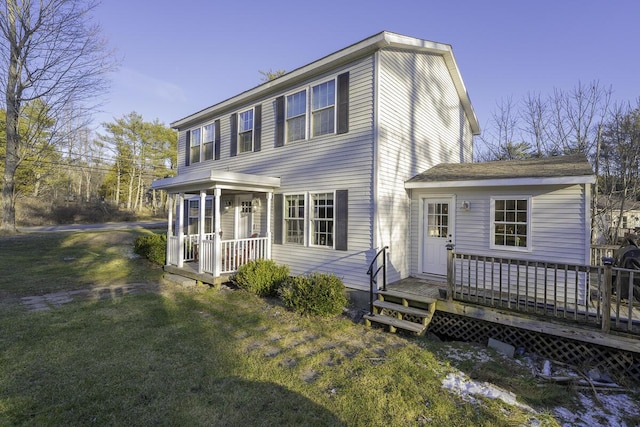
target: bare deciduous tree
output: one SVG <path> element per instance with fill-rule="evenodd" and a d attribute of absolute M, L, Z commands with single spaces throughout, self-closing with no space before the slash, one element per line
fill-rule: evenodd
<path fill-rule="evenodd" d="M 42 0 L 35 2 L 28 0 L 6 0 L 0 8 L 0 86 L 4 96 L 6 111 L 6 134 L 7 138 L 4 178 L 2 188 L 2 220 L 0 232 L 15 233 L 15 172 L 19 165 L 22 142 L 19 123 L 27 119 L 23 115 L 23 105 L 38 99 L 47 109 L 48 115 L 55 120 L 50 133 L 50 144 L 63 142 L 69 132 L 89 122 L 89 114 L 107 88 L 106 73 L 114 69 L 115 63 L 112 54 L 101 37 L 99 27 L 91 22 L 91 14 L 100 2 L 93 0 Z"/>

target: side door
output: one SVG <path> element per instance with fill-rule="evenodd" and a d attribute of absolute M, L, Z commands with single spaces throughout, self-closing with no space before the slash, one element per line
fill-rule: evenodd
<path fill-rule="evenodd" d="M 442 275 L 447 275 L 447 253 L 446 244 L 452 241 L 453 231 L 453 214 L 452 210 L 454 205 L 452 199 L 448 198 L 425 198 L 423 201 L 422 248 L 422 272 L 427 274 Z"/>

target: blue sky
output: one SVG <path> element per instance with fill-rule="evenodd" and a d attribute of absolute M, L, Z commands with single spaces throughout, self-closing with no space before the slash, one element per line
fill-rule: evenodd
<path fill-rule="evenodd" d="M 94 17 L 122 61 L 120 69 L 111 75 L 112 88 L 96 124 L 136 111 L 149 121 L 157 118 L 166 124 L 226 99 L 261 83 L 260 70 L 279 69 L 292 70 L 384 30 L 452 45 L 457 62 L 481 126 L 485 127 L 500 100 L 510 97 L 517 101 L 528 92 L 552 93 L 554 88 L 569 90 L 580 82 L 587 83 L 595 80 L 614 89 L 614 100 L 635 102 L 640 95 L 640 0 L 498 0 L 433 1 L 327 0 L 320 2 L 290 1 L 154 0 L 104 0 Z"/>

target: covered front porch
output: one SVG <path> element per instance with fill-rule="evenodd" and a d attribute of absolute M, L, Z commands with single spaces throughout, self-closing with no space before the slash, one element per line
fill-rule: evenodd
<path fill-rule="evenodd" d="M 168 196 L 168 219 L 166 264 L 165 269 L 177 274 L 183 273 L 187 276 L 197 275 L 196 279 L 212 283 L 219 277 L 233 273 L 242 265 L 251 260 L 271 258 L 271 234 L 273 190 L 280 187 L 280 179 L 266 176 L 214 171 L 200 171 L 183 174 L 178 177 L 166 178 L 154 182 L 151 188 L 167 190 Z"/>

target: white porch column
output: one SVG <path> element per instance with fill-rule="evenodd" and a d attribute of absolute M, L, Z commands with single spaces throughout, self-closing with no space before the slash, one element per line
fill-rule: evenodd
<path fill-rule="evenodd" d="M 214 191 L 214 228 L 213 226 L 214 233 L 213 270 L 213 277 L 219 277 L 222 265 L 222 261 L 221 224 L 220 220 L 221 212 L 221 189 L 216 188 Z"/>
<path fill-rule="evenodd" d="M 203 263 L 201 259 L 203 252 L 203 246 L 205 223 L 205 214 L 206 194 L 206 190 L 201 190 L 200 194 L 198 222 L 198 253 L 199 251 L 198 260 L 198 272 L 203 273 Z"/>
<path fill-rule="evenodd" d="M 266 228 L 266 235 L 267 239 L 266 250 L 266 258 L 271 260 L 271 249 L 272 235 L 271 228 L 272 204 L 273 192 L 269 191 L 266 195 L 267 199 L 267 204 L 266 209 L 267 213 Z"/>
<path fill-rule="evenodd" d="M 184 193 L 179 193 L 177 198 L 178 212 L 178 228 L 177 232 L 178 236 L 178 262 L 177 264 L 178 268 L 182 268 L 184 263 L 184 200 Z"/>
<path fill-rule="evenodd" d="M 171 253 L 172 249 L 171 238 L 173 234 L 173 212 L 175 208 L 175 198 L 173 194 L 168 193 L 167 196 L 168 220 L 167 229 L 167 250 L 165 256 L 166 256 L 166 260 L 165 264 L 170 264 L 169 261 L 173 259 Z M 175 256 L 175 254 L 172 255 Z"/>

